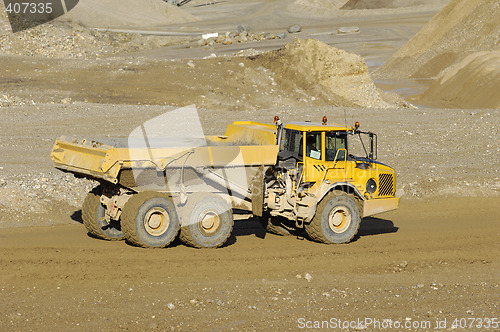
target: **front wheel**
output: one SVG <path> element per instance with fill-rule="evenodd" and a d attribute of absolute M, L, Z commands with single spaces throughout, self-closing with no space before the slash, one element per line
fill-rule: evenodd
<path fill-rule="evenodd" d="M 340 192 L 332 192 L 323 198 L 323 199 L 318 205 L 316 213 L 313 219 L 310 223 L 305 225 L 305 230 L 311 239 L 320 242 L 329 244 L 332 243 L 347 243 L 351 241 L 357 233 L 360 225 L 360 215 L 354 196 Z"/>
<path fill-rule="evenodd" d="M 175 206 L 170 196 L 156 192 L 141 192 L 131 197 L 124 206 L 121 218 L 122 229 L 128 242 L 141 247 L 166 247 L 174 240 L 178 233 L 180 225 Z"/>

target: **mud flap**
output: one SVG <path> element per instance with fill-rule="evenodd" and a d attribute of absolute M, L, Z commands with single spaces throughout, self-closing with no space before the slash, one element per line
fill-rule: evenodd
<path fill-rule="evenodd" d="M 258 170 L 252 180 L 251 187 L 251 192 L 252 212 L 254 216 L 262 217 L 263 213 L 264 197 L 264 167 L 260 166 Z"/>

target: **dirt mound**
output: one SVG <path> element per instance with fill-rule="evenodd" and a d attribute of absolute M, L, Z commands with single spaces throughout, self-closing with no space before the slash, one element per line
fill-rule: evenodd
<path fill-rule="evenodd" d="M 86 27 L 103 28 L 120 28 L 143 27 L 166 25 L 190 22 L 196 21 L 197 19 L 176 6 L 170 5 L 161 0 L 143 0 L 139 1 L 133 0 L 109 0 L 105 1 L 97 0 L 80 0 L 77 6 L 67 14 L 59 19 L 63 21 L 76 23 Z"/>
<path fill-rule="evenodd" d="M 466 108 L 493 108 L 500 109 L 500 81 L 500 51 L 492 52 L 478 52 L 470 55 L 459 63 L 454 65 L 422 95 L 420 99 L 425 102 L 448 106 Z"/>
<path fill-rule="evenodd" d="M 462 60 L 467 56 L 475 52 L 497 50 L 500 46 L 500 2 L 496 0 L 453 0 L 442 10 L 418 33 L 406 44 L 385 64 L 374 73 L 379 77 L 418 78 L 431 78 L 439 76 L 442 71 L 452 65 Z"/>
<path fill-rule="evenodd" d="M 395 8 L 410 7 L 428 5 L 435 5 L 440 3 L 444 5 L 446 3 L 450 0 L 350 0 L 340 9 L 370 9 L 391 8 Z"/>
<path fill-rule="evenodd" d="M 312 39 L 304 40 L 299 39 L 284 46 L 283 48 L 263 54 L 257 57 L 263 66 L 274 72 L 279 85 L 293 91 L 301 91 L 305 94 L 319 98 L 331 105 L 341 106 L 388 108 L 403 104 L 402 99 L 384 94 L 375 87 L 366 64 L 362 57 L 330 46 L 322 42 Z"/>

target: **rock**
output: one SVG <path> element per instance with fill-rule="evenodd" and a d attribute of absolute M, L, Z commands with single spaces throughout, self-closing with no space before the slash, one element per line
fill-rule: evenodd
<path fill-rule="evenodd" d="M 195 68 L 195 64 L 191 61 L 190 60 L 187 64 L 189 67 L 194 68 Z"/>
<path fill-rule="evenodd" d="M 276 39 L 276 36 L 275 35 L 270 33 L 266 33 L 264 37 L 265 37 L 266 40 L 275 39 Z"/>
<path fill-rule="evenodd" d="M 276 37 L 279 39 L 286 39 L 288 36 L 286 32 L 281 32 L 277 34 L 276 33 Z"/>
<path fill-rule="evenodd" d="M 211 53 L 209 56 L 203 57 L 203 59 L 207 59 L 216 58 L 217 57 L 215 53 Z"/>
<path fill-rule="evenodd" d="M 170 310 L 171 310 L 175 309 L 175 305 L 174 304 L 170 302 L 170 303 L 167 304 L 167 308 Z"/>
<path fill-rule="evenodd" d="M 349 27 L 342 27 L 338 29 L 338 33 L 342 34 L 353 33 L 358 33 L 360 30 L 360 28 L 356 26 L 353 26 Z"/>
<path fill-rule="evenodd" d="M 204 39 L 216 38 L 220 36 L 219 35 L 218 33 L 210 33 L 206 34 L 203 34 L 202 37 Z"/>
<path fill-rule="evenodd" d="M 222 42 L 222 44 L 227 45 L 229 45 L 233 43 L 233 40 L 230 38 L 225 38 Z"/>
<path fill-rule="evenodd" d="M 287 28 L 288 33 L 296 33 L 301 32 L 302 29 L 300 25 L 292 25 Z"/>
<path fill-rule="evenodd" d="M 247 42 L 248 40 L 248 39 L 245 35 L 241 34 L 240 34 L 238 38 L 239 42 Z"/>
<path fill-rule="evenodd" d="M 238 56 L 246 56 L 244 57 L 254 56 L 258 55 L 262 53 L 261 51 L 258 51 L 252 48 L 244 50 L 241 50 L 235 54 L 233 55 Z"/>
<path fill-rule="evenodd" d="M 309 282 L 314 278 L 310 275 L 312 274 L 307 273 L 304 275 L 304 279 L 305 279 Z"/>
<path fill-rule="evenodd" d="M 238 25 L 237 30 L 240 33 L 244 32 L 248 32 L 251 31 L 251 27 L 247 25 Z"/>

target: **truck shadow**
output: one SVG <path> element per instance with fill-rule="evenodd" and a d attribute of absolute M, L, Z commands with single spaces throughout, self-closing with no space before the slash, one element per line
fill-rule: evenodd
<path fill-rule="evenodd" d="M 362 218 L 357 235 L 353 238 L 352 242 L 356 241 L 360 238 L 366 236 L 380 235 L 384 234 L 395 233 L 400 229 L 390 220 L 373 217 Z M 261 239 L 264 239 L 268 233 L 266 231 L 255 217 L 251 217 L 247 219 L 235 220 L 232 235 L 224 245 L 224 247 L 234 244 L 239 236 L 244 236 L 253 235 Z M 304 230 L 295 236 L 301 239 L 308 238 L 308 237 Z"/>
<path fill-rule="evenodd" d="M 77 222 L 81 224 L 83 224 L 82 214 L 82 210 L 81 209 L 73 212 L 73 213 L 70 217 L 72 220 Z"/>
<path fill-rule="evenodd" d="M 361 220 L 361 222 L 357 237 L 393 233 L 397 232 L 399 228 L 395 226 L 391 220 L 384 219 L 373 217 L 366 217 Z"/>
<path fill-rule="evenodd" d="M 256 217 L 250 217 L 246 219 L 239 219 L 234 221 L 234 225 L 232 233 L 222 248 L 230 246 L 237 242 L 237 237 L 244 236 L 256 236 L 257 238 L 264 239 L 268 234 Z M 395 233 L 400 229 L 390 220 L 373 217 L 366 217 L 361 220 L 360 226 L 357 234 L 351 242 L 356 242 L 359 238 L 366 236 L 380 235 L 384 234 Z M 82 215 L 82 209 L 73 212 L 71 219 L 78 223 L 83 224 Z M 175 247 L 181 244 L 178 238 L 169 245 L 169 247 Z M 296 236 L 302 239 L 307 238 L 307 234 L 304 231 Z M 96 237 L 89 233 L 88 236 L 95 238 Z"/>

